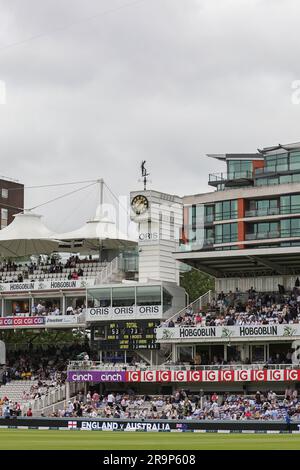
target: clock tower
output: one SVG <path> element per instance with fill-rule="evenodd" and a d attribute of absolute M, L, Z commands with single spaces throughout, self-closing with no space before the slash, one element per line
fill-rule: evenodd
<path fill-rule="evenodd" d="M 177 196 L 150 190 L 139 191 L 131 192 L 130 196 L 131 210 L 131 220 L 138 224 L 138 234 L 139 238 L 138 242 L 139 254 L 139 282 L 146 282 L 150 280 L 166 281 L 179 284 L 179 273 L 178 264 L 172 254 L 179 249 L 179 237 L 183 222 L 183 208 L 182 199 Z"/>

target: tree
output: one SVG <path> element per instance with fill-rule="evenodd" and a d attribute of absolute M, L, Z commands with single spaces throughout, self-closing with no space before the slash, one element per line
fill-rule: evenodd
<path fill-rule="evenodd" d="M 214 278 L 194 268 L 193 267 L 190 271 L 182 273 L 180 277 L 180 285 L 185 289 L 189 296 L 189 301 L 190 303 L 194 301 L 202 295 L 210 290 L 214 290 L 215 286 Z"/>

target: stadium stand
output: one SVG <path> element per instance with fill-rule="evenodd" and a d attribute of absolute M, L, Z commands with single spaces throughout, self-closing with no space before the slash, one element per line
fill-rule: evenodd
<path fill-rule="evenodd" d="M 82 391 L 77 395 L 74 402 L 70 400 L 65 407 L 51 414 L 51 416 L 64 417 L 80 417 L 126 419 L 169 419 L 180 420 L 185 419 L 208 420 L 220 419 L 239 420 L 272 420 L 283 419 L 288 415 L 296 419 L 300 417 L 300 402 L 297 391 L 292 389 L 287 389 L 284 396 L 279 396 L 274 392 L 270 391 L 262 393 L 258 392 L 254 395 L 242 395 L 226 394 L 219 396 L 215 393 L 206 396 L 192 395 L 183 390 L 178 390 L 172 395 L 147 395 L 121 394 L 109 393 L 102 397 L 96 392 L 89 391 L 85 396 Z"/>
<path fill-rule="evenodd" d="M 44 262 L 40 256 L 37 262 L 33 262 L 21 264 L 16 264 L 15 262 L 3 263 L 0 266 L 0 283 L 20 283 L 26 281 L 40 281 L 66 279 L 83 279 L 81 280 L 95 279 L 98 273 L 106 267 L 107 263 L 94 259 L 89 259 L 87 258 L 81 259 L 77 256 L 71 256 L 67 261 L 63 262 L 59 259 L 54 257 L 49 257 Z"/>
<path fill-rule="evenodd" d="M 277 324 L 300 323 L 300 289 L 295 287 L 292 292 L 284 294 L 279 292 L 275 293 L 257 293 L 254 289 L 250 289 L 247 293 L 242 293 L 238 291 L 225 294 L 222 291 L 217 297 L 212 299 L 210 303 L 206 305 L 205 309 L 194 309 L 192 305 L 189 306 L 177 316 L 163 322 L 162 326 L 172 327 L 181 326 L 219 326 L 238 325 Z"/>

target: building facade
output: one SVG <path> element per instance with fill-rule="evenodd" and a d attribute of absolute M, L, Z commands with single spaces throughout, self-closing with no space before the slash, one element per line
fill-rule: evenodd
<path fill-rule="evenodd" d="M 300 143 L 264 148 L 253 154 L 238 154 L 208 155 L 226 165 L 226 172 L 209 175 L 209 184 L 217 190 L 204 194 L 183 197 L 184 209 L 184 219 L 180 249 L 176 255 L 176 259 L 191 265 L 215 277 L 217 290 L 229 291 L 237 287 L 244 291 L 254 285 L 258 291 L 276 291 L 279 283 L 291 289 L 300 271 Z"/>
<path fill-rule="evenodd" d="M 17 213 L 22 212 L 24 208 L 24 185 L 17 182 L 13 180 L 0 177 L 0 228 L 3 229 L 13 221 L 13 216 Z"/>

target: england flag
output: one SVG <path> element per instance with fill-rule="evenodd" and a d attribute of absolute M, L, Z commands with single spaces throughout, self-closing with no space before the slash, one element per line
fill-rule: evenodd
<path fill-rule="evenodd" d="M 77 429 L 77 422 L 75 421 L 68 421 L 68 429 Z"/>

